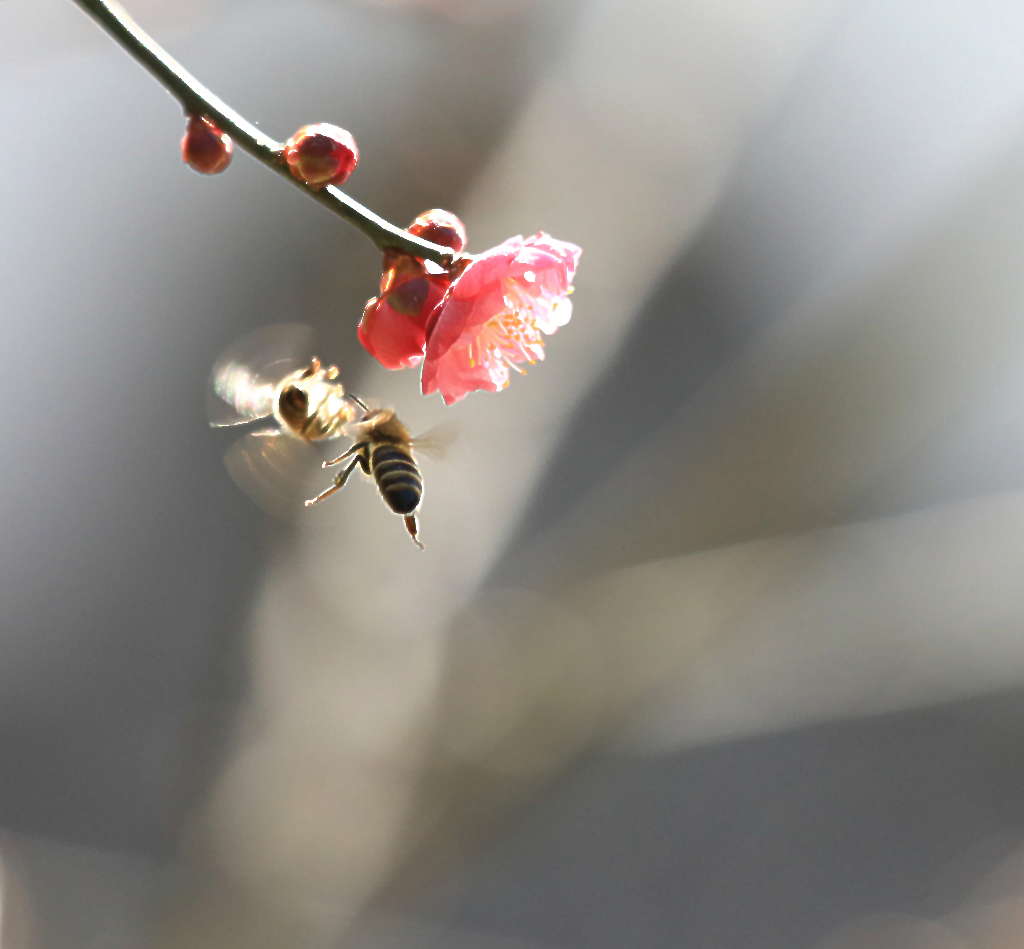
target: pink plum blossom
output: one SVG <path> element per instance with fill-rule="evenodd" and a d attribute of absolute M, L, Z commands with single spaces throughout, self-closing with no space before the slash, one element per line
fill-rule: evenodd
<path fill-rule="evenodd" d="M 422 365 L 421 388 L 424 395 L 439 391 L 445 403 L 451 405 L 475 390 L 498 391 L 509 385 L 510 369 L 522 373 L 521 363 L 534 363 L 544 358 L 544 335 L 550 335 L 570 320 L 572 280 L 581 254 L 580 247 L 539 232 L 528 238 L 516 236 L 473 258 L 458 275 L 426 324 L 426 350 Z"/>

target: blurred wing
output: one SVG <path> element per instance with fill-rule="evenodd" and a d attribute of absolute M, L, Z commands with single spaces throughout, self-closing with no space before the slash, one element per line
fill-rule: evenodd
<path fill-rule="evenodd" d="M 211 374 L 207 397 L 207 412 L 210 425 L 217 428 L 238 425 L 271 415 L 274 389 L 283 377 L 307 364 L 312 356 L 313 330 L 306 324 L 291 323 L 272 325 L 246 335 L 235 342 L 218 358 Z"/>
<path fill-rule="evenodd" d="M 278 518 L 289 519 L 304 510 L 303 501 L 317 492 L 313 472 L 323 475 L 324 480 L 329 481 L 330 476 L 320 470 L 321 456 L 310 444 L 280 433 L 275 437 L 261 437 L 255 432 L 241 438 L 231 445 L 224 456 L 225 465 L 234 482 L 264 511 Z"/>
<path fill-rule="evenodd" d="M 436 460 L 440 460 L 445 457 L 458 437 L 458 427 L 455 423 L 445 422 L 433 427 L 413 439 L 413 445 L 416 451 Z"/>

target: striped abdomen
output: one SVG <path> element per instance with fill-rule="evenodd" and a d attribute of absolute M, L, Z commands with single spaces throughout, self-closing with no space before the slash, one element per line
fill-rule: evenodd
<path fill-rule="evenodd" d="M 409 514 L 416 510 L 422 497 L 422 480 L 415 462 L 408 448 L 399 443 L 374 443 L 370 450 L 370 472 L 378 487 L 385 502 L 392 511 L 399 514 Z"/>

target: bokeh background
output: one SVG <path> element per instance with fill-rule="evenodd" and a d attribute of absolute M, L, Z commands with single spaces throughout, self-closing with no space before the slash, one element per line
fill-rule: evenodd
<path fill-rule="evenodd" d="M 451 409 L 418 396 L 415 373 L 385 373 L 358 347 L 353 325 L 375 286 L 380 257 L 364 238 L 240 153 L 224 176 L 204 180 L 181 165 L 179 107 L 69 0 L 6 0 L 0 7 L 0 119 L 5 130 L 0 273 L 6 432 L 0 457 L 0 940 L 4 949 L 307 949 L 668 949 L 1010 949 L 1024 944 L 1024 9 L 1015 0 L 452 0 L 175 0 L 134 0 L 132 13 L 205 82 L 278 139 L 305 122 L 331 120 L 354 131 L 363 153 L 350 193 L 399 224 L 436 205 L 459 213 L 475 250 L 539 228 L 584 246 L 572 324 L 549 342 L 548 360 L 499 396 L 479 394 Z M 339 363 L 351 388 L 397 407 L 415 430 L 454 420 L 460 437 L 444 463 L 427 463 L 421 554 L 364 482 L 284 523 L 267 517 L 230 482 L 221 460 L 233 436 L 206 429 L 204 388 L 215 357 L 248 331 L 284 320 L 312 324 L 320 355 Z"/>

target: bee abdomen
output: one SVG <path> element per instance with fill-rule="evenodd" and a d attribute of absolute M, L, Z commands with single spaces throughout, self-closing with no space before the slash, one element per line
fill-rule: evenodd
<path fill-rule="evenodd" d="M 422 480 L 415 462 L 406 448 L 395 444 L 383 444 L 374 447 L 371 452 L 371 471 L 385 502 L 392 511 L 399 514 L 409 514 L 416 510 L 422 497 Z"/>

